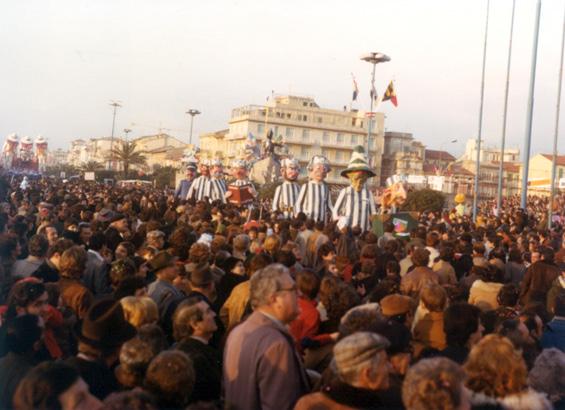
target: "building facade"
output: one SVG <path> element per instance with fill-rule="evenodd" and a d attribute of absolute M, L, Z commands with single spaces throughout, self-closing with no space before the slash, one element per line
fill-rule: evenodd
<path fill-rule="evenodd" d="M 272 128 L 274 136 L 283 139 L 291 155 L 300 161 L 303 175 L 307 174 L 306 166 L 313 155 L 325 155 L 332 165 L 332 170 L 327 179 L 329 183 L 347 183 L 339 173 L 347 167 L 353 148 L 357 145 L 366 146 L 369 120 L 365 112 L 353 110 L 345 111 L 321 108 L 313 98 L 289 95 L 272 96 L 265 106 L 249 105 L 232 110 L 228 131 L 223 138 L 226 142 L 225 149 L 226 157 L 230 159 L 240 156 L 244 149 L 246 139 L 250 133 L 256 137 L 259 143 L 263 141 L 268 131 Z M 375 113 L 373 119 L 372 136 L 369 142 L 371 164 L 377 175 L 369 182 L 379 185 L 381 176 L 381 163 L 384 147 L 384 113 Z M 209 141 L 215 137 L 210 137 L 204 141 Z"/>
<path fill-rule="evenodd" d="M 484 140 L 481 140 L 480 162 L 500 162 L 501 155 L 500 148 L 485 146 Z M 477 157 L 477 139 L 468 139 L 466 145 L 464 155 L 459 159 L 462 161 L 476 161 Z M 504 162 L 510 162 L 512 163 L 520 161 L 520 150 L 517 148 L 505 148 L 504 153 Z"/>

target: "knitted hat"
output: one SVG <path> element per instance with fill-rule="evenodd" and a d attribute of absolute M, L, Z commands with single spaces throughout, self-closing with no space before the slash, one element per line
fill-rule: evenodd
<path fill-rule="evenodd" d="M 346 375 L 351 372 L 359 369 L 359 367 L 370 363 L 379 352 L 388 348 L 389 344 L 387 339 L 373 332 L 357 332 L 344 338 L 335 345 L 333 350 L 336 369 L 339 375 Z"/>
<path fill-rule="evenodd" d="M 353 148 L 353 152 L 349 164 L 347 168 L 341 172 L 341 176 L 346 177 L 349 172 L 358 171 L 363 171 L 369 173 L 371 177 L 376 175 L 371 169 L 368 164 L 364 148 L 360 145 Z"/>

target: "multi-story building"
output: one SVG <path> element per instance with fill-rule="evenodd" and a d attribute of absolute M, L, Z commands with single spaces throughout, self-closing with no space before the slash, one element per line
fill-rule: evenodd
<path fill-rule="evenodd" d="M 423 175 L 423 162 L 425 147 L 422 143 L 414 139 L 411 133 L 391 132 L 387 131 L 384 135 L 384 147 L 382 159 L 381 174 L 381 185 L 385 185 L 385 181 L 390 177 L 394 175 Z"/>
<path fill-rule="evenodd" d="M 219 157 L 225 157 L 228 150 L 228 146 L 226 138 L 225 138 L 229 131 L 228 129 L 224 129 L 219 131 L 201 134 L 199 138 L 200 140 L 200 144 L 201 156 L 210 158 Z"/>
<path fill-rule="evenodd" d="M 187 144 L 172 136 L 162 133 L 154 135 L 144 136 L 132 140 L 136 145 L 136 151 L 143 151 L 147 161 L 147 166 L 145 170 L 150 170 L 156 164 L 164 166 L 179 166 L 184 150 L 187 146 Z M 68 156 L 68 163 L 75 166 L 80 166 L 87 162 L 94 161 L 104 165 L 108 169 L 120 170 L 120 165 L 115 161 L 111 161 L 112 155 L 111 156 L 112 147 L 117 148 L 124 139 L 117 137 L 113 138 L 109 137 L 101 137 L 97 138 L 91 138 L 87 141 L 82 139 L 72 141 Z"/>
<path fill-rule="evenodd" d="M 325 155 L 332 165 L 332 171 L 328 176 L 328 183 L 346 183 L 340 172 L 347 167 L 354 146 L 363 144 L 366 148 L 368 129 L 368 118 L 365 112 L 353 110 L 338 110 L 322 108 L 310 97 L 287 95 L 273 96 L 264 106 L 250 105 L 233 109 L 229 123 L 229 129 L 224 138 L 226 142 L 226 156 L 231 159 L 242 154 L 249 132 L 255 135 L 259 142 L 263 141 L 269 129 L 272 129 L 275 137 L 283 137 L 290 154 L 300 161 L 303 174 L 306 174 L 306 165 L 313 155 Z M 381 176 L 381 161 L 384 148 L 384 113 L 375 113 L 373 119 L 372 136 L 369 142 L 370 153 L 369 158 L 376 175 L 371 182 L 379 185 Z"/>
<path fill-rule="evenodd" d="M 501 158 L 500 148 L 484 146 L 484 140 L 481 140 L 480 162 L 500 162 Z M 477 155 L 477 139 L 468 139 L 466 145 L 464 155 L 459 159 L 462 161 L 476 161 Z M 512 163 L 520 161 L 520 150 L 517 148 L 505 148 L 504 153 L 504 162 L 510 162 Z"/>
<path fill-rule="evenodd" d="M 60 148 L 57 149 L 48 151 L 47 160 L 47 164 L 50 166 L 64 164 L 66 164 L 68 159 L 69 152 L 64 150 Z"/>

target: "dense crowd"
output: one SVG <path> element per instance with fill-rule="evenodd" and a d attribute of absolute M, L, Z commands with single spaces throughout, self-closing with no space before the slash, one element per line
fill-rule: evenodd
<path fill-rule="evenodd" d="M 518 198 L 506 198 L 500 210 L 494 202 L 483 202 L 476 222 L 452 209 L 420 213 L 417 227 L 407 237 L 397 237 L 392 221 L 385 219 L 382 237 L 370 230 L 339 225 L 328 215 L 316 222 L 302 213 L 274 212 L 268 201 L 240 208 L 221 199 L 210 202 L 191 200 L 167 190 L 144 187 L 119 187 L 46 178 L 30 179 L 23 187 L 19 176 L 1 176 L 0 185 L 0 408 L 21 409 L 417 409 L 565 409 L 565 232 L 561 213 L 565 197 L 554 198 L 556 214 L 552 230 L 547 230 L 547 198 L 529 197 L 527 209 L 520 209 Z"/>

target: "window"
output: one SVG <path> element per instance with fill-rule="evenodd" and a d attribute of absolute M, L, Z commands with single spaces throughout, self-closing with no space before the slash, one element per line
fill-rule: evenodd
<path fill-rule="evenodd" d="M 321 154 L 321 155 L 329 159 L 329 153 L 327 149 L 323 148 L 322 147 Z"/>
<path fill-rule="evenodd" d="M 286 138 L 292 138 L 293 136 L 293 130 L 294 132 L 293 128 L 287 127 L 285 133 Z"/>
<path fill-rule="evenodd" d="M 358 144 L 358 140 L 357 135 L 351 135 L 351 143 L 352 145 L 356 145 Z"/>
<path fill-rule="evenodd" d="M 305 146 L 301 147 L 301 157 L 304 159 L 309 159 L 310 155 L 308 147 L 303 147 Z"/>
<path fill-rule="evenodd" d="M 279 135 L 279 127 L 277 126 L 275 126 L 273 130 L 273 135 L 274 137 L 278 137 Z"/>
<path fill-rule="evenodd" d="M 369 141 L 369 149 L 373 149 L 374 147 L 374 138 L 372 137 Z"/>
<path fill-rule="evenodd" d="M 335 153 L 335 160 L 338 161 L 342 161 L 343 157 L 343 152 L 339 150 L 336 150 Z"/>
<path fill-rule="evenodd" d="M 558 178 L 560 179 L 563 178 L 563 168 L 559 168 L 559 172 L 558 176 L 559 174 Z"/>
<path fill-rule="evenodd" d="M 317 117 L 317 121 L 318 123 L 322 123 L 323 122 L 323 118 L 321 117 Z"/>
<path fill-rule="evenodd" d="M 343 134 L 341 133 L 337 133 L 336 139 L 336 143 L 339 144 L 343 143 Z"/>
<path fill-rule="evenodd" d="M 330 140 L 330 133 L 326 131 L 323 132 L 322 140 L 324 143 L 328 143 Z"/>
<path fill-rule="evenodd" d="M 303 115 L 303 121 L 307 121 L 308 120 L 306 115 Z"/>
<path fill-rule="evenodd" d="M 304 141 L 308 141 L 310 136 L 309 130 L 307 129 L 303 129 L 302 132 L 302 138 Z"/>
<path fill-rule="evenodd" d="M 257 133 L 260 135 L 264 133 L 264 124 L 259 123 L 257 126 Z"/>

